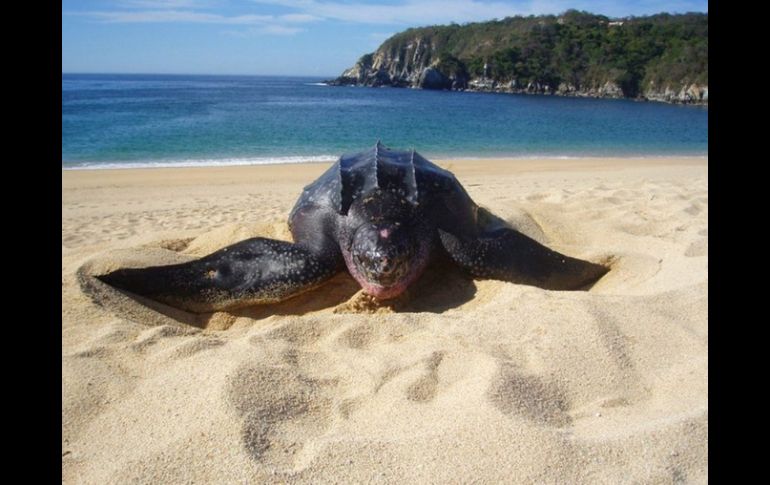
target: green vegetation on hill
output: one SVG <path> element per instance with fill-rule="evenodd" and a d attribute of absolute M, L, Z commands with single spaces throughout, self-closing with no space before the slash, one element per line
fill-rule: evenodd
<path fill-rule="evenodd" d="M 384 42 L 376 52 L 365 56 L 358 63 L 363 69 L 389 70 L 394 85 L 403 84 L 394 72 L 404 73 L 429 66 L 454 79 L 484 79 L 521 87 L 539 85 L 541 91 L 576 91 L 592 89 L 611 83 L 618 87 L 626 97 L 636 97 L 650 90 L 677 89 L 693 84 L 708 87 L 708 13 L 694 13 L 672 15 L 664 13 L 650 16 L 615 19 L 574 10 L 570 10 L 561 15 L 513 17 L 488 22 L 412 28 L 393 36 Z M 428 47 L 415 54 L 415 43 Z"/>

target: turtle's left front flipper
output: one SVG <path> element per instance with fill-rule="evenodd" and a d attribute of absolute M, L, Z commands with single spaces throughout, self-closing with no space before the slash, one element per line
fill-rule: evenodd
<path fill-rule="evenodd" d="M 533 239 L 513 229 L 505 227 L 499 227 L 480 233 L 479 237 L 463 238 L 439 229 L 441 242 L 454 261 L 477 277 L 503 280 L 521 284 L 530 285 L 550 290 L 578 290 L 591 285 L 609 271 L 607 267 L 567 256 L 547 248 Z"/>
<path fill-rule="evenodd" d="M 196 312 L 207 312 L 234 308 L 252 304 L 277 302 L 317 286 L 340 271 L 342 258 L 338 253 L 320 253 L 300 245 L 264 238 L 253 238 L 229 246 L 197 260 L 180 264 L 132 269 L 122 269 L 96 277 L 109 285 L 185 310 Z"/>

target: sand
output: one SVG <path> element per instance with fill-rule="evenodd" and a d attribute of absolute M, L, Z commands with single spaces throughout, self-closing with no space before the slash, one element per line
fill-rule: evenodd
<path fill-rule="evenodd" d="M 351 277 L 341 274 L 324 287 L 279 304 L 197 316 L 142 303 L 115 292 L 101 293 L 95 301 L 83 293 L 77 276 L 122 267 L 185 261 L 254 235 L 290 239 L 285 220 L 302 188 L 328 167 L 324 164 L 212 168 L 79 171 L 62 171 L 62 482 L 68 483 L 705 483 L 708 471 L 708 170 L 706 157 L 652 159 L 502 160 L 438 161 L 456 174 L 474 200 L 531 236 L 565 254 L 610 264 L 613 270 L 588 292 L 556 292 L 496 281 L 471 280 L 453 268 L 433 268 L 402 298 L 380 306 L 361 293 Z"/>

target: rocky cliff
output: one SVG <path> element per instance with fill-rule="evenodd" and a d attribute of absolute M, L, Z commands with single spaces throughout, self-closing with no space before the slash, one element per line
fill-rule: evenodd
<path fill-rule="evenodd" d="M 338 85 L 349 85 L 411 87 L 430 89 L 468 89 L 470 78 L 462 65 L 453 70 L 447 61 L 437 55 L 438 46 L 434 40 L 416 35 L 410 42 L 385 44 L 374 53 L 363 56 L 353 67 L 343 72 L 340 77 L 328 83 Z"/>
<path fill-rule="evenodd" d="M 328 83 L 334 85 L 386 86 L 430 89 L 542 94 L 611 98 L 628 98 L 690 104 L 708 104 L 708 14 L 666 15 L 615 20 L 582 12 L 569 11 L 560 16 L 516 17 L 492 22 L 411 29 L 389 38 L 373 53 L 362 56 L 356 64 Z"/>

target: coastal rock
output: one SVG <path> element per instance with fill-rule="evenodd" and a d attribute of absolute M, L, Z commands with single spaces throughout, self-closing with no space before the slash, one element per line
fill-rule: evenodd
<path fill-rule="evenodd" d="M 556 93 L 562 95 L 568 95 L 576 93 L 578 90 L 576 86 L 570 83 L 561 82 L 557 88 Z"/>
<path fill-rule="evenodd" d="M 382 70 L 378 70 L 369 74 L 367 78 L 367 85 L 375 87 L 388 86 L 392 85 L 391 78 L 387 71 Z"/>
<path fill-rule="evenodd" d="M 457 77 L 455 78 L 450 78 L 451 84 L 450 88 L 449 89 L 462 91 L 463 90 L 467 89 L 468 82 L 467 78 L 461 78 Z"/>
<path fill-rule="evenodd" d="M 445 76 L 435 68 L 426 68 L 421 73 L 418 80 L 417 87 L 425 89 L 432 89 L 436 90 L 449 89 L 452 87 L 452 82 Z"/>
<path fill-rule="evenodd" d="M 691 84 L 683 86 L 678 89 L 669 85 L 662 87 L 657 87 L 652 81 L 648 88 L 643 94 L 644 98 L 648 100 L 672 103 L 691 104 L 708 104 L 708 85 Z"/>
<path fill-rule="evenodd" d="M 492 91 L 496 86 L 496 82 L 490 79 L 486 78 L 472 78 L 468 84 L 468 88 L 477 91 Z"/>
<path fill-rule="evenodd" d="M 624 96 L 623 90 L 616 83 L 611 81 L 607 81 L 600 89 L 599 94 L 600 97 L 619 98 Z"/>

